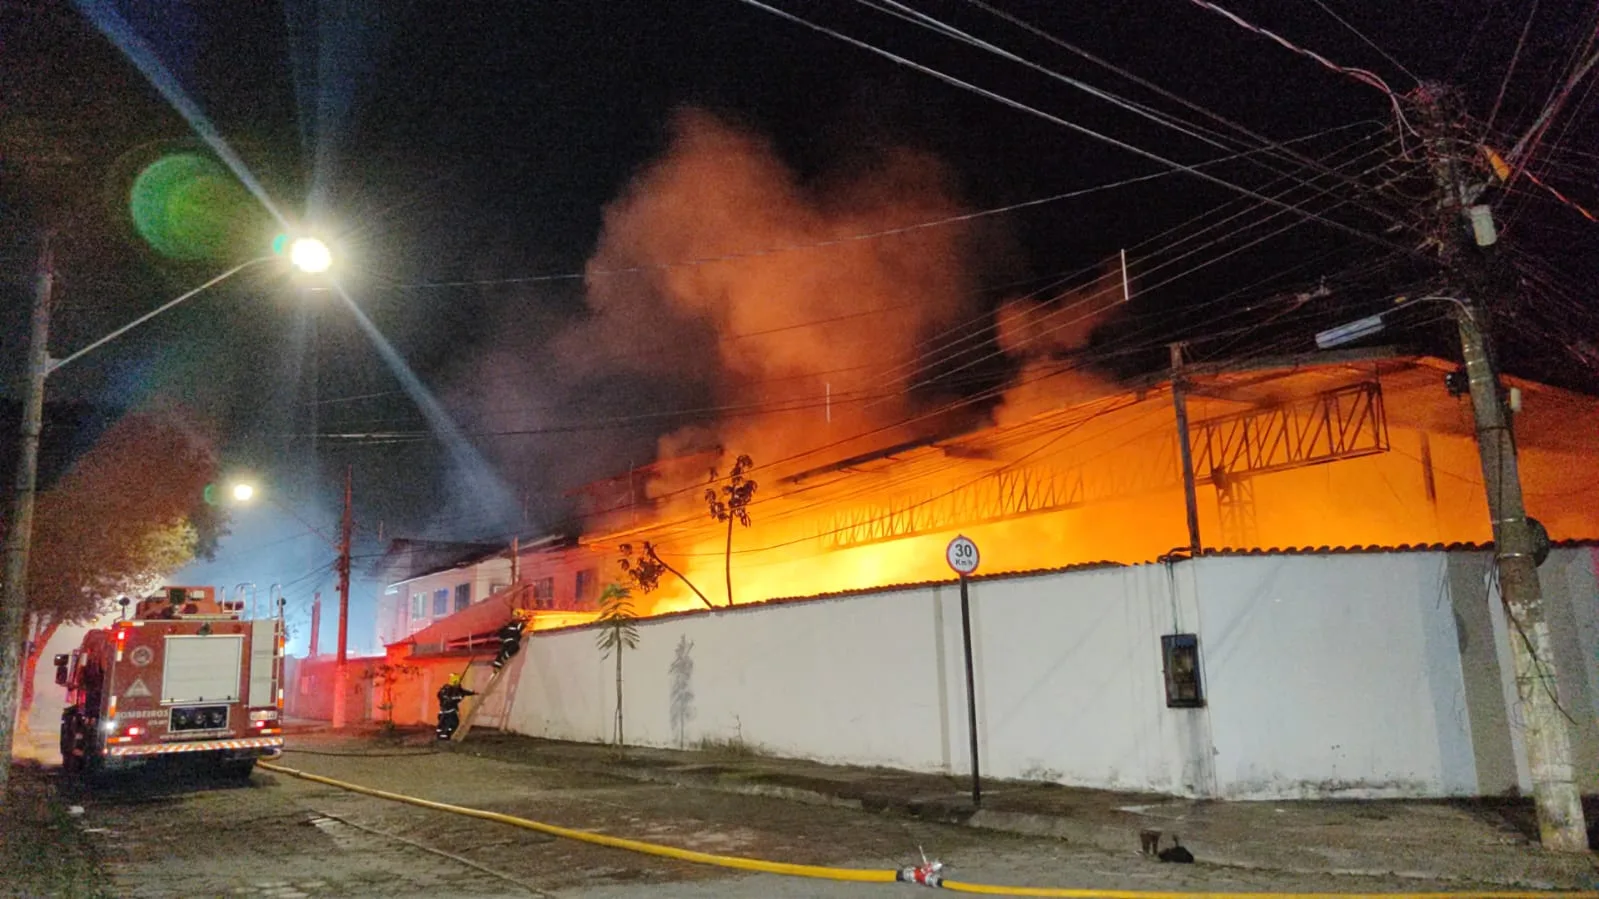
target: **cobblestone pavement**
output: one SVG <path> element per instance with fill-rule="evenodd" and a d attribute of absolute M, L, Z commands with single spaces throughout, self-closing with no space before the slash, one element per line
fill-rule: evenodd
<path fill-rule="evenodd" d="M 281 774 L 258 771 L 243 785 L 176 775 L 134 777 L 82 796 L 82 825 L 97 842 L 115 896 L 385 897 L 460 896 L 769 896 L 864 897 L 920 890 L 904 884 L 856 884 L 759 875 L 647 856 L 356 794 Z M 716 853 L 816 864 L 887 869 L 915 862 L 921 851 L 950 865 L 949 875 L 960 880 L 1021 885 L 1204 891 L 1426 891 L 1469 886 L 1388 877 L 1311 877 L 1213 866 L 1164 864 L 1132 853 L 1117 854 L 1043 838 L 1017 836 L 766 797 L 688 789 L 448 752 L 401 748 L 378 752 L 371 745 L 325 737 L 297 739 L 282 763 L 301 770 L 430 799 L 514 814 L 556 824 Z"/>

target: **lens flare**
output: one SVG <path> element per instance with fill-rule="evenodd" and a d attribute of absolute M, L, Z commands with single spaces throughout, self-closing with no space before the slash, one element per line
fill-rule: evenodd
<path fill-rule="evenodd" d="M 217 260 L 228 258 L 242 230 L 255 227 L 260 212 L 244 187 L 214 159 L 197 153 L 178 153 L 162 157 L 142 170 L 134 181 L 129 194 L 129 210 L 135 230 L 155 251 L 169 258 L 186 261 Z"/>

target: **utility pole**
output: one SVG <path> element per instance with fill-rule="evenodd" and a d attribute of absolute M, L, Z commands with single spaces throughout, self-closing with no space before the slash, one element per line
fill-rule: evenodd
<path fill-rule="evenodd" d="M 4 545 L 4 582 L 0 594 L 0 802 L 3 802 L 12 758 L 20 696 L 27 597 L 27 579 L 36 494 L 37 463 L 42 423 L 45 379 L 49 371 L 48 341 L 54 273 L 52 235 L 46 233 L 42 240 L 32 312 L 26 386 L 20 436 L 19 457 L 15 476 L 13 506 Z"/>
<path fill-rule="evenodd" d="M 1178 342 L 1169 345 L 1173 399 L 1177 421 L 1179 454 L 1182 471 L 1188 533 L 1191 553 L 1197 557 L 1202 550 L 1198 514 L 1195 477 L 1193 468 L 1191 440 L 1187 411 L 1183 353 L 1184 343 Z"/>
<path fill-rule="evenodd" d="M 308 655 L 312 658 L 319 656 L 319 638 L 321 618 L 321 596 L 319 590 L 314 595 L 311 612 L 311 619 Z"/>
<path fill-rule="evenodd" d="M 1571 730 L 1558 701 L 1558 678 L 1535 559 L 1538 538 L 1524 508 L 1515 441 L 1487 335 L 1489 314 L 1484 293 L 1492 288 L 1489 253 L 1497 239 L 1488 207 L 1472 205 L 1480 188 L 1469 183 L 1466 159 L 1477 152 L 1475 141 L 1448 108 L 1454 95 L 1449 88 L 1428 83 L 1417 90 L 1418 117 L 1438 192 L 1438 214 L 1434 234 L 1454 292 L 1455 312 L 1472 404 L 1479 454 L 1492 527 L 1500 597 L 1508 619 L 1517 694 L 1523 708 L 1525 741 L 1542 845 L 1551 851 L 1584 852 L 1588 851 L 1584 814 L 1574 776 Z"/>
<path fill-rule="evenodd" d="M 352 469 L 347 466 L 338 564 L 339 613 L 335 670 L 335 694 L 333 706 L 333 727 L 338 728 L 346 725 L 346 703 L 348 691 L 347 650 L 349 594 L 351 569 L 352 511 Z"/>

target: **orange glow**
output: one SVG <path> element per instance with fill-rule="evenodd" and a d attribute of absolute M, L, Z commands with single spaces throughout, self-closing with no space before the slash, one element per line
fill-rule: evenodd
<path fill-rule="evenodd" d="M 583 625 L 592 622 L 597 616 L 598 612 L 586 611 L 567 611 L 537 610 L 534 616 L 531 629 L 536 631 Z"/>
<path fill-rule="evenodd" d="M 982 574 L 1041 570 L 1092 562 L 1142 563 L 1188 546 L 1170 392 L 1156 389 L 1142 397 L 1109 396 L 1072 406 L 1057 399 L 1053 411 L 792 481 L 797 465 L 753 471 L 760 487 L 750 511 L 754 526 L 733 528 L 733 597 L 739 604 L 909 583 L 953 580 L 943 549 L 956 532 L 972 537 L 982 549 Z M 1438 368 L 1426 362 L 1395 365 L 1382 373 L 1388 449 L 1371 454 L 1251 476 L 1229 484 L 1200 471 L 1196 492 L 1203 546 L 1237 550 L 1487 542 L 1491 536 L 1468 400 L 1447 395 Z M 1591 476 L 1599 456 L 1599 401 L 1536 385 L 1519 384 L 1528 400 L 1516 423 L 1528 509 L 1557 540 L 1599 537 L 1599 480 Z M 650 542 L 718 607 L 727 603 L 724 568 L 726 527 L 711 521 L 697 491 L 686 491 L 657 506 L 647 524 L 587 535 L 589 547 L 614 552 L 621 543 Z M 1341 368 L 1215 377 L 1189 398 L 1190 421 L 1199 422 L 1372 376 L 1369 364 L 1364 371 Z M 634 600 L 641 612 L 654 615 L 705 607 L 678 577 L 667 573 L 656 592 Z M 1025 495 L 1048 509 L 1023 514 Z"/>

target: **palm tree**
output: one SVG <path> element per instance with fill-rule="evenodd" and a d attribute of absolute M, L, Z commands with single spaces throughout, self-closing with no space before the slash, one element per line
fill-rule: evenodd
<path fill-rule="evenodd" d="M 599 597 L 600 613 L 597 620 L 601 626 L 596 642 L 604 660 L 614 654 L 616 662 L 616 702 L 613 738 L 616 745 L 620 746 L 624 744 L 623 711 L 623 666 L 622 657 L 624 649 L 636 648 L 639 638 L 635 622 L 637 615 L 630 602 L 631 590 L 614 583 L 607 586 Z"/>

